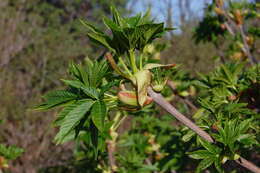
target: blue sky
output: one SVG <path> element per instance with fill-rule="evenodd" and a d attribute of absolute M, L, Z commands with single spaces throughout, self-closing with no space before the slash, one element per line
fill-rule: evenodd
<path fill-rule="evenodd" d="M 151 3 L 152 5 L 151 10 L 153 17 L 155 17 L 156 20 L 161 22 L 165 22 L 165 18 L 163 14 L 163 10 L 166 10 L 165 4 L 163 4 L 164 0 L 135 0 L 133 5 L 131 2 L 131 0 L 129 4 L 128 3 L 129 7 L 131 4 L 135 14 L 136 13 L 140 12 L 144 13 L 148 7 L 148 4 Z M 191 4 L 191 8 L 195 16 L 202 16 L 205 2 L 210 4 L 211 0 L 189 0 Z M 179 9 L 177 4 L 178 0 L 171 0 L 173 5 L 173 13 L 172 15 L 175 27 L 178 27 L 179 21 Z"/>

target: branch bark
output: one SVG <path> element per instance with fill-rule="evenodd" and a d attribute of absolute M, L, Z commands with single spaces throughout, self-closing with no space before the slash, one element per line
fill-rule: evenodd
<path fill-rule="evenodd" d="M 151 87 L 149 87 L 148 90 L 149 95 L 153 98 L 154 102 L 156 103 L 172 115 L 186 126 L 188 127 L 200 136 L 207 141 L 211 143 L 214 143 L 214 141 L 212 137 L 206 132 L 204 131 L 194 123 L 183 115 L 168 102 L 166 101 L 162 95 L 153 91 Z M 239 158 L 241 159 L 236 160 L 237 163 L 251 171 L 255 173 L 260 173 L 260 168 L 259 168 L 255 165 L 252 163 L 241 157 Z"/>
<path fill-rule="evenodd" d="M 214 141 L 212 137 L 207 133 L 204 131 L 199 127 L 192 122 L 192 121 L 182 114 L 176 109 L 168 102 L 166 101 L 162 95 L 153 91 L 152 88 L 148 88 L 148 92 L 151 97 L 153 98 L 154 102 L 155 102 L 163 108 L 186 126 L 188 127 L 200 136 L 209 142 L 213 143 Z"/>
<path fill-rule="evenodd" d="M 114 154 L 113 154 L 115 150 L 115 144 L 113 140 L 108 140 L 107 143 L 108 157 L 111 173 L 112 173 L 116 172 L 117 166 L 116 167 L 116 162 L 114 156 Z"/>
<path fill-rule="evenodd" d="M 239 32 L 242 38 L 243 43 L 243 47 L 242 50 L 248 57 L 250 61 L 250 64 L 253 65 L 258 63 L 258 60 L 254 57 L 250 51 L 249 45 L 248 44 L 246 40 L 246 35 L 243 28 L 242 24 L 238 25 L 232 20 L 223 7 L 217 5 L 218 8 L 222 9 L 224 13 L 223 15 L 227 20 L 228 21 L 223 24 L 226 26 L 226 27 L 229 33 L 233 36 L 235 36 L 235 32 L 234 29 L 232 29 L 231 25 L 233 25 L 237 32 Z"/>

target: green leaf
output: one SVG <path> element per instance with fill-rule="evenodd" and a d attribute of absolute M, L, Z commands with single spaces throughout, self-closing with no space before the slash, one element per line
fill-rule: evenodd
<path fill-rule="evenodd" d="M 183 141 L 186 142 L 190 141 L 193 136 L 195 136 L 195 133 L 194 132 L 190 130 L 190 131 L 187 132 L 182 138 Z"/>
<path fill-rule="evenodd" d="M 239 124 L 239 133 L 244 133 L 249 129 L 250 125 L 250 124 L 252 121 L 252 119 L 246 119 L 248 120 L 244 120 L 240 123 Z"/>
<path fill-rule="evenodd" d="M 218 155 L 216 154 L 219 154 L 221 151 L 221 149 L 216 146 L 215 146 L 204 140 L 200 138 L 199 139 L 199 140 L 203 147 L 209 151 L 210 153 Z"/>
<path fill-rule="evenodd" d="M 117 31 L 121 31 L 121 28 L 117 25 L 115 25 L 117 24 L 113 22 L 113 21 L 106 17 L 104 17 L 103 20 L 104 24 L 109 28 L 112 30 Z"/>
<path fill-rule="evenodd" d="M 140 106 L 143 106 L 147 98 L 147 90 L 151 82 L 151 75 L 150 71 L 146 70 L 141 70 L 143 71 L 139 71 L 133 76 L 135 76 L 137 88 L 138 98 L 138 102 Z"/>
<path fill-rule="evenodd" d="M 88 96 L 92 98 L 97 99 L 99 98 L 99 94 L 97 90 L 96 89 L 92 87 L 88 87 L 83 84 L 82 82 L 75 80 L 62 80 L 64 83 L 70 86 L 75 88 L 80 89 Z"/>
<path fill-rule="evenodd" d="M 129 27 L 136 27 L 141 19 L 142 15 L 141 17 L 141 13 L 140 13 L 135 16 L 128 18 L 125 19 L 125 20 Z"/>
<path fill-rule="evenodd" d="M 70 62 L 68 71 L 70 72 L 68 73 L 74 77 L 79 78 L 77 79 L 81 79 L 81 77 L 79 67 L 78 65 L 73 63 L 74 62 Z"/>
<path fill-rule="evenodd" d="M 209 158 L 213 156 L 214 158 L 214 155 L 211 155 L 213 154 L 206 150 L 198 150 L 193 152 L 188 153 L 191 158 L 196 159 L 202 159 Z"/>
<path fill-rule="evenodd" d="M 92 41 L 101 45 L 109 49 L 111 52 L 116 53 L 115 49 L 112 46 L 111 48 L 111 43 L 112 41 L 110 37 L 109 36 L 97 33 L 89 33 L 87 34 L 88 36 L 91 40 Z"/>
<path fill-rule="evenodd" d="M 113 21 L 119 26 L 123 26 L 124 21 L 123 20 L 123 19 L 120 15 L 118 11 L 117 11 L 115 7 L 112 6 L 111 9 L 111 11 L 113 15 Z"/>
<path fill-rule="evenodd" d="M 96 101 L 93 106 L 91 112 L 91 117 L 93 122 L 98 129 L 98 130 L 102 132 L 104 128 L 104 123 L 107 112 L 105 103 L 102 101 Z"/>
<path fill-rule="evenodd" d="M 91 132 L 90 134 L 91 144 L 94 150 L 95 156 L 96 160 L 97 159 L 98 153 L 98 145 L 99 139 L 98 141 L 99 137 L 99 132 L 96 126 L 95 126 L 93 121 L 91 121 L 90 124 L 90 132 Z"/>
<path fill-rule="evenodd" d="M 10 146 L 8 147 L 2 144 L 0 144 L 0 156 L 2 156 L 9 160 L 13 160 L 20 156 L 24 151 L 24 150 L 15 146 Z"/>
<path fill-rule="evenodd" d="M 211 165 L 213 164 L 214 160 L 209 158 L 202 160 L 199 164 L 197 168 L 196 173 L 198 172 L 202 172 L 201 171 L 206 169 L 207 168 Z"/>
<path fill-rule="evenodd" d="M 202 117 L 205 110 L 204 108 L 200 108 L 200 110 L 199 108 L 193 116 L 191 116 L 195 119 L 198 119 Z"/>
<path fill-rule="evenodd" d="M 224 173 L 224 171 L 221 165 L 221 161 L 218 160 L 220 159 L 216 159 L 214 162 L 215 167 L 219 173 Z"/>
<path fill-rule="evenodd" d="M 258 144 L 257 140 L 255 139 L 256 137 L 254 135 L 250 134 L 242 134 L 244 135 L 240 135 L 237 140 L 243 144 L 246 145 Z"/>
<path fill-rule="evenodd" d="M 99 99 L 99 94 L 97 90 L 95 88 L 91 87 L 83 87 L 81 88 L 84 93 L 92 98 L 97 99 Z"/>
<path fill-rule="evenodd" d="M 62 116 L 64 116 L 63 120 L 60 124 L 60 130 L 57 135 L 56 134 L 55 141 L 58 143 L 63 143 L 66 136 L 69 135 L 72 130 L 77 126 L 80 121 L 84 116 L 90 109 L 94 102 L 92 100 L 88 99 L 82 99 L 84 100 L 80 100 L 75 103 L 71 104 L 64 108 L 67 110 L 63 112 Z"/>
<path fill-rule="evenodd" d="M 57 91 L 52 91 L 43 96 L 44 99 L 46 99 L 46 102 L 35 107 L 36 110 L 44 110 L 51 109 L 51 108 L 63 105 L 77 98 L 78 96 L 75 94 L 69 91 L 63 90 L 59 90 Z"/>
<path fill-rule="evenodd" d="M 93 32 L 99 34 L 104 34 L 104 32 L 103 32 L 97 28 L 93 25 L 86 21 L 84 21 L 80 19 L 80 21 L 82 24 Z"/>

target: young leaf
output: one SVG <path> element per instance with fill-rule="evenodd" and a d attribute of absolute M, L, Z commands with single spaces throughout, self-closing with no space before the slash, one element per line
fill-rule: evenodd
<path fill-rule="evenodd" d="M 76 102 L 67 106 L 65 109 L 67 109 L 66 114 L 63 121 L 62 122 L 60 127 L 60 131 L 58 133 L 55 138 L 55 141 L 58 143 L 62 143 L 64 142 L 64 138 L 73 130 L 84 116 L 90 109 L 94 102 L 92 100 L 88 99 L 84 99 Z"/>
<path fill-rule="evenodd" d="M 93 32 L 99 34 L 104 34 L 104 32 L 103 32 L 97 28 L 93 25 L 86 21 L 84 21 L 80 19 L 80 21 L 82 24 Z"/>
<path fill-rule="evenodd" d="M 75 94 L 69 91 L 63 90 L 60 90 L 56 91 L 51 91 L 42 97 L 46 99 L 46 102 L 40 105 L 35 107 L 36 110 L 45 110 L 50 109 L 54 107 L 62 105 L 68 102 L 77 98 L 78 96 Z"/>
<path fill-rule="evenodd" d="M 102 101 L 96 101 L 93 106 L 91 112 L 91 117 L 93 122 L 97 128 L 98 130 L 102 132 L 104 128 L 104 123 L 107 112 L 105 103 Z"/>
<path fill-rule="evenodd" d="M 211 155 L 213 154 L 206 150 L 198 150 L 193 152 L 188 153 L 191 158 L 196 159 L 202 159 L 209 158 L 213 156 L 214 158 L 214 155 Z"/>
<path fill-rule="evenodd" d="M 216 159 L 214 162 L 215 167 L 219 173 L 224 173 L 224 171 L 222 167 L 221 166 L 221 161 L 218 160 L 220 159 Z"/>
<path fill-rule="evenodd" d="M 97 159 L 98 153 L 98 145 L 99 139 L 98 141 L 99 137 L 99 132 L 96 126 L 95 126 L 93 121 L 90 121 L 90 126 L 89 131 L 90 129 L 90 134 L 91 144 L 94 150 L 95 159 L 96 157 Z"/>
<path fill-rule="evenodd" d="M 186 142 L 190 141 L 193 136 L 195 136 L 195 132 L 194 132 L 190 130 L 182 137 L 182 139 L 185 143 Z"/>
<path fill-rule="evenodd" d="M 214 163 L 214 160 L 212 158 L 209 158 L 202 160 L 199 164 L 197 168 L 196 173 L 198 173 L 202 171 L 203 170 L 204 170 Z"/>
<path fill-rule="evenodd" d="M 199 139 L 199 140 L 203 147 L 207 149 L 210 153 L 218 155 L 216 154 L 219 154 L 221 151 L 221 149 L 216 146 L 215 146 L 204 140 L 200 138 Z"/>
<path fill-rule="evenodd" d="M 113 15 L 113 21 L 119 26 L 123 26 L 124 21 L 123 20 L 123 19 L 120 15 L 118 11 L 117 11 L 115 7 L 112 6 L 111 9 L 111 11 Z"/>
<path fill-rule="evenodd" d="M 88 87 L 83 84 L 82 82 L 75 80 L 62 80 L 64 83 L 70 86 L 75 88 L 80 89 L 88 96 L 92 98 L 97 99 L 99 98 L 99 94 L 97 90 L 96 89 L 92 87 Z"/>
<path fill-rule="evenodd" d="M 13 160 L 17 158 L 19 156 L 24 152 L 24 150 L 15 146 L 10 146 L 8 147 L 2 144 L 0 144 L 0 156 L 4 156 L 5 158 L 9 160 Z"/>

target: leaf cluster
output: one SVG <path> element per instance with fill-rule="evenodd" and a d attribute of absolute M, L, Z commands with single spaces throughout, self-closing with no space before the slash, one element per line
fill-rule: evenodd
<path fill-rule="evenodd" d="M 52 91 L 43 96 L 46 101 L 42 104 L 35 108 L 41 110 L 47 110 L 56 107 L 63 107 L 62 111 L 60 111 L 54 123 L 54 125 L 59 127 L 59 131 L 54 140 L 58 143 L 63 143 L 67 141 L 71 140 L 81 135 L 85 136 L 85 142 L 88 142 L 88 144 L 97 150 L 102 148 L 104 143 L 103 139 L 107 136 L 109 125 L 106 125 L 105 122 L 108 112 L 107 107 L 104 101 L 104 93 L 112 86 L 107 83 L 104 83 L 104 78 L 109 74 L 108 69 L 109 71 L 106 61 L 96 62 L 86 59 L 85 65 L 71 63 L 69 69 L 69 73 L 71 76 L 71 80 L 62 80 L 67 87 L 68 88 L 64 90 Z"/>
<path fill-rule="evenodd" d="M 131 50 L 143 50 L 146 45 L 150 43 L 155 39 L 161 37 L 164 32 L 170 29 L 164 27 L 163 23 L 156 24 L 152 22 L 149 18 L 149 11 L 142 17 L 140 13 L 133 17 L 125 18 L 121 17 L 116 9 L 112 7 L 111 10 L 113 15 L 112 20 L 106 17 L 103 18 L 103 21 L 112 34 L 112 37 L 111 37 L 93 25 L 86 21 L 80 20 L 84 25 L 92 31 L 88 35 L 91 40 L 105 47 L 110 51 L 119 56 Z"/>
<path fill-rule="evenodd" d="M 242 93 L 251 88 L 254 83 L 259 83 L 259 80 L 257 76 L 259 73 L 259 66 L 252 67 L 247 71 L 243 71 L 244 64 L 227 64 L 220 67 L 208 75 L 201 75 L 201 79 L 196 84 L 206 91 L 201 96 L 199 102 L 202 108 L 198 110 L 198 111 L 194 116 L 198 124 L 210 133 L 214 138 L 216 142 L 214 146 L 210 144 L 211 148 L 207 147 L 204 141 L 199 140 L 202 145 L 206 150 L 199 150 L 191 153 L 191 157 L 198 159 L 203 159 L 198 167 L 198 171 L 205 169 L 214 163 L 219 172 L 223 172 L 223 171 L 220 165 L 224 163 L 228 160 L 234 160 L 238 159 L 245 149 L 252 148 L 260 145 L 256 135 L 259 133 L 259 110 L 250 106 L 251 103 L 246 101 Z M 191 139 L 194 134 L 195 133 L 190 132 L 186 133 L 187 141 Z M 259 92 L 255 90 L 256 94 L 252 97 L 259 97 Z M 213 153 L 212 147 L 217 151 Z"/>

